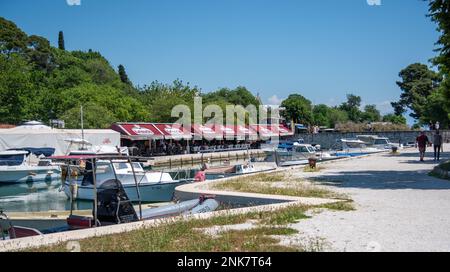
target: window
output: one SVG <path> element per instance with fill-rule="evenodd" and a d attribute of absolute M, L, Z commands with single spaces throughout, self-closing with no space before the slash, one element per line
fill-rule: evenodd
<path fill-rule="evenodd" d="M 18 166 L 22 164 L 24 160 L 24 155 L 22 154 L 18 154 L 20 155 L 1 155 L 0 158 L 0 165 L 9 166 Z"/>

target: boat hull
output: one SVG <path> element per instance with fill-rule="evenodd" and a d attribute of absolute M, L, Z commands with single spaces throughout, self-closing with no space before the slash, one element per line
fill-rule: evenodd
<path fill-rule="evenodd" d="M 30 182 L 51 180 L 59 177 L 60 173 L 59 167 L 51 167 L 44 167 L 37 169 L 25 169 L 18 167 L 17 168 L 13 167 L 4 168 L 0 168 L 0 184 L 8 184 Z"/>
<path fill-rule="evenodd" d="M 174 195 L 175 189 L 178 185 L 179 186 L 187 183 L 191 181 L 179 181 L 175 182 L 169 182 L 149 184 L 142 184 L 139 186 L 140 200 L 143 202 L 167 202 L 172 200 Z M 93 186 L 76 186 L 76 191 L 74 195 L 74 200 L 94 200 Z M 127 194 L 129 199 L 134 202 L 140 201 L 139 200 L 135 184 L 123 184 L 124 189 Z M 63 190 L 68 198 L 71 198 L 71 187 L 67 182 Z"/>

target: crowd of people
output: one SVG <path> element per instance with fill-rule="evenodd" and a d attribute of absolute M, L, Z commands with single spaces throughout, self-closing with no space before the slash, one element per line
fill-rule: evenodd
<path fill-rule="evenodd" d="M 180 141 L 166 141 L 162 140 L 151 143 L 148 141 L 141 141 L 133 142 L 129 148 L 131 154 L 140 156 L 149 157 L 154 156 L 177 155 L 186 154 L 203 153 L 218 152 L 223 151 L 244 150 L 258 148 L 259 146 L 258 142 L 235 141 L 223 141 L 218 140 L 212 141 L 193 141 L 188 142 L 184 140 Z"/>

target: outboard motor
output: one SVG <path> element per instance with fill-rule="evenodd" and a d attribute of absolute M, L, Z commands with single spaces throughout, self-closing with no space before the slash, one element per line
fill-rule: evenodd
<path fill-rule="evenodd" d="M 125 223 L 134 222 L 139 220 L 135 210 L 120 181 L 114 179 L 106 181 L 98 188 L 97 195 L 97 220 L 103 225 Z"/>

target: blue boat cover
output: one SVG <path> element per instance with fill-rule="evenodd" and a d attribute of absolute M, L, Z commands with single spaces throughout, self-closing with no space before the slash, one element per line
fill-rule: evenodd
<path fill-rule="evenodd" d="M 26 151 L 33 154 L 37 156 L 44 155 L 45 157 L 52 156 L 55 152 L 55 148 L 46 148 L 48 147 L 42 148 L 36 148 L 26 147 L 24 148 L 18 148 L 8 149 L 11 150 L 22 151 Z"/>

